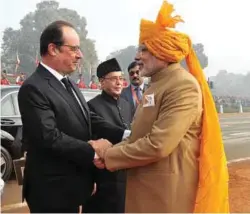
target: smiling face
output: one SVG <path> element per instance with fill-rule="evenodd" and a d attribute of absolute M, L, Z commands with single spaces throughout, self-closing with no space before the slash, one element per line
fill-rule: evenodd
<path fill-rule="evenodd" d="M 80 41 L 79 37 L 77 33 L 73 28 L 66 26 L 65 26 L 61 28 L 62 34 L 62 40 L 59 44 L 55 43 L 50 43 L 48 46 L 48 55 L 53 58 L 53 60 L 52 58 L 54 68 L 60 73 L 64 75 L 65 75 L 69 74 L 73 72 L 77 69 L 81 59 L 82 59 L 83 55 L 80 49 Z"/>

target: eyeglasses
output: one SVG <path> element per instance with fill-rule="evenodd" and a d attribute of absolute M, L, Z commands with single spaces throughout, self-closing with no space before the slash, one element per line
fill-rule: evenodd
<path fill-rule="evenodd" d="M 61 47 L 62 46 L 69 47 L 71 51 L 76 52 L 81 51 L 80 48 L 80 46 L 73 46 L 65 44 L 62 44 L 58 42 L 59 43 L 55 43 L 56 45 Z"/>
<path fill-rule="evenodd" d="M 69 47 L 71 51 L 76 52 L 81 51 L 80 48 L 80 46 L 76 46 L 66 45 L 60 45 L 62 46 Z"/>
<path fill-rule="evenodd" d="M 124 81 L 124 77 L 120 77 L 114 76 L 113 77 L 103 78 L 104 79 L 110 80 L 111 82 Z"/>
<path fill-rule="evenodd" d="M 135 74 L 139 75 L 139 70 L 135 70 L 137 71 L 133 71 L 129 72 L 130 77 L 131 76 L 134 76 Z"/>

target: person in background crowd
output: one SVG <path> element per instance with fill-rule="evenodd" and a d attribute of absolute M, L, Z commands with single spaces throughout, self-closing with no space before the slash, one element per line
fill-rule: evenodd
<path fill-rule="evenodd" d="M 92 75 L 91 80 L 89 84 L 89 88 L 92 89 L 98 89 L 98 87 L 99 89 L 98 84 L 96 80 L 96 76 L 94 75 Z"/>
<path fill-rule="evenodd" d="M 7 78 L 7 74 L 6 70 L 3 70 L 1 73 L 1 85 L 10 85 L 10 83 L 8 79 Z"/>
<path fill-rule="evenodd" d="M 128 87 L 123 89 L 121 96 L 122 97 L 128 101 L 131 105 L 132 112 L 133 116 L 137 107 L 140 103 L 142 99 L 143 94 L 149 85 L 144 84 L 144 79 L 140 74 L 140 67 L 138 62 L 134 61 L 128 67 L 128 69 L 130 84 Z"/>
<path fill-rule="evenodd" d="M 116 59 L 113 58 L 108 60 L 101 63 L 97 68 L 97 75 L 102 86 L 102 93 L 91 100 L 88 103 L 90 110 L 94 112 L 99 116 L 103 118 L 110 123 L 125 129 L 130 129 L 130 125 L 132 121 L 131 107 L 129 103 L 124 99 L 120 97 L 122 89 L 123 79 L 121 69 Z M 120 170 L 115 172 L 110 172 L 105 169 L 96 169 L 95 176 L 95 181 L 97 185 L 96 193 L 92 196 L 90 201 L 84 208 L 84 212 L 97 213 L 125 213 L 125 201 L 126 175 L 124 170 Z"/>
<path fill-rule="evenodd" d="M 17 76 L 19 77 L 16 78 L 16 84 L 18 85 L 22 85 L 23 84 L 25 80 L 25 76 L 24 73 L 19 73 L 21 74 Z"/>
<path fill-rule="evenodd" d="M 79 79 L 77 80 L 77 84 L 78 88 L 82 89 L 87 88 L 84 81 L 84 78 L 81 72 L 79 75 Z"/>

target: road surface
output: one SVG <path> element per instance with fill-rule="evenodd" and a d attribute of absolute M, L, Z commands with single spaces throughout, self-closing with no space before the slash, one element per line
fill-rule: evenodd
<path fill-rule="evenodd" d="M 220 122 L 223 135 L 223 139 L 226 153 L 228 161 L 231 161 L 235 159 L 250 157 L 250 114 L 238 114 L 230 115 L 223 114 L 225 115 L 220 116 Z"/>
<path fill-rule="evenodd" d="M 228 161 L 231 161 L 236 159 L 250 157 L 250 114 L 225 114 L 220 116 L 220 121 L 221 127 L 223 134 L 225 149 Z M 28 208 L 23 204 L 21 202 L 21 187 L 17 185 L 14 178 L 6 184 L 2 198 L 2 202 L 1 206 L 2 210 L 2 213 L 25 213 L 29 212 Z"/>

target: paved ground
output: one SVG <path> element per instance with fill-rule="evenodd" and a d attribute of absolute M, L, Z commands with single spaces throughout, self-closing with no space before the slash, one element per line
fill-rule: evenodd
<path fill-rule="evenodd" d="M 228 160 L 231 161 L 236 159 L 250 157 L 250 114 L 225 114 L 220 116 L 220 121 L 223 134 L 224 143 L 227 157 Z M 10 181 L 9 181 L 5 188 L 4 193 L 2 197 L 1 209 L 2 213 L 23 213 L 28 212 L 28 208 L 23 204 L 21 202 L 21 187 L 17 185 L 14 178 Z M 235 187 L 235 185 L 230 184 L 230 185 Z M 250 199 L 250 194 L 249 197 Z"/>
<path fill-rule="evenodd" d="M 225 114 L 220 116 L 220 120 L 221 128 L 223 133 L 223 137 L 225 148 L 226 153 L 228 161 L 235 159 L 241 158 L 250 157 L 250 114 L 235 114 L 227 115 Z"/>
<path fill-rule="evenodd" d="M 238 162 L 230 163 L 229 166 L 229 173 L 230 177 L 229 184 L 229 189 L 230 209 L 231 213 L 250 213 L 250 166 L 250 160 Z"/>

